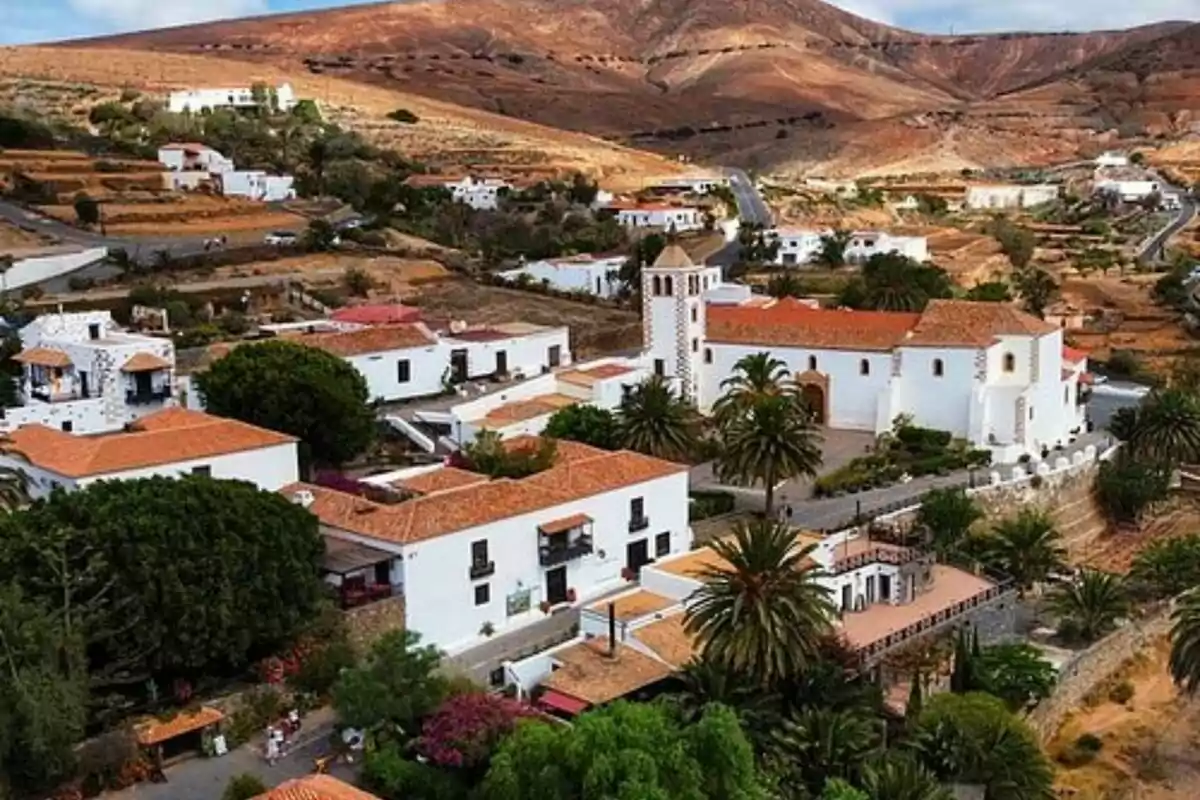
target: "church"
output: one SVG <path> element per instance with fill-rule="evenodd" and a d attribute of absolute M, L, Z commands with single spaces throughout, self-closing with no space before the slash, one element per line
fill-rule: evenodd
<path fill-rule="evenodd" d="M 807 301 L 750 294 L 749 287 L 722 283 L 719 268 L 694 264 L 679 245 L 669 245 L 641 277 L 644 346 L 656 373 L 669 378 L 704 411 L 711 407 L 740 358 L 766 350 L 788 366 L 820 424 L 831 428 L 886 432 L 898 415 L 911 415 L 916 425 L 944 430 L 992 452 L 994 463 L 1014 463 L 1021 455 L 1064 444 L 1087 425 L 1079 388 L 1089 381 L 1085 354 L 1065 346 L 1061 329 L 1008 304 L 933 299 L 921 313 L 822 309 Z"/>

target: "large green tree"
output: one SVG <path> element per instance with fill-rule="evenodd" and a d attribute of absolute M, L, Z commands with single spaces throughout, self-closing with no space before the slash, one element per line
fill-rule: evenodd
<path fill-rule="evenodd" d="M 742 416 L 763 396 L 795 394 L 796 388 L 794 381 L 790 380 L 789 371 L 785 362 L 766 351 L 745 355 L 735 363 L 732 374 L 720 383 L 721 394 L 713 404 L 712 414 L 718 425 L 722 427 Z"/>
<path fill-rule="evenodd" d="M 702 584 L 693 597 L 685 616 L 686 629 L 697 637 L 706 658 L 723 663 L 754 680 L 760 687 L 772 687 L 797 676 L 816 659 L 822 637 L 830 630 L 833 611 L 826 588 L 817 581 L 818 573 L 809 556 L 814 546 L 802 547 L 788 526 L 762 519 L 736 525 L 732 537 L 713 542 L 711 546 L 723 562 L 705 568 L 700 576 Z"/>
<path fill-rule="evenodd" d="M 1152 393 L 1143 403 L 1137 413 L 1130 443 L 1136 456 L 1171 466 L 1200 459 L 1200 398 L 1189 392 L 1179 389 L 1168 389 Z"/>
<path fill-rule="evenodd" d="M 985 515 L 972 498 L 962 488 L 932 489 L 924 495 L 916 517 L 916 525 L 930 547 L 943 557 L 957 550 L 971 533 L 972 527 Z"/>
<path fill-rule="evenodd" d="M 51 788 L 60 780 L 71 774 L 75 764 L 74 746 L 83 735 L 87 694 L 85 681 L 80 679 L 72 665 L 83 660 L 81 641 L 78 637 L 66 637 L 62 628 L 47 607 L 24 596 L 16 585 L 0 585 L 0 797 L 19 796 Z"/>
<path fill-rule="evenodd" d="M 1057 671 L 1054 665 L 1042 657 L 1040 650 L 1024 643 L 1011 643 L 984 647 L 980 653 L 971 655 L 972 667 L 971 671 L 977 684 L 974 688 L 1000 698 L 1013 712 L 1025 710 L 1051 693 L 1057 681 Z"/>
<path fill-rule="evenodd" d="M 418 723 L 424 717 L 434 711 L 445 697 L 448 688 L 445 679 L 436 672 L 440 663 L 440 655 L 435 647 L 420 645 L 420 635 L 411 631 L 394 631 L 385 635 L 374 644 L 361 664 L 344 672 L 332 689 L 333 705 L 342 723 L 355 727 L 375 731 L 391 730 L 410 738 L 418 733 Z"/>
<path fill-rule="evenodd" d="M 662 377 L 652 376 L 633 388 L 622 401 L 617 413 L 618 429 L 621 445 L 631 450 L 662 458 L 683 461 L 694 451 L 697 442 L 698 418 L 692 405 L 676 394 Z"/>
<path fill-rule="evenodd" d="M 543 432 L 543 436 L 554 439 L 565 439 L 579 442 L 608 450 L 615 450 L 621 445 L 616 415 L 607 409 L 588 404 L 575 404 L 558 410 L 550 417 Z"/>
<path fill-rule="evenodd" d="M 768 517 L 773 514 L 776 483 L 803 476 L 815 477 L 822 461 L 821 436 L 813 422 L 811 415 L 795 394 L 764 395 L 725 426 L 717 471 L 722 480 L 751 484 L 762 484 L 765 492 L 765 512 Z"/>
<path fill-rule="evenodd" d="M 1170 470 L 1159 464 L 1133 457 L 1121 450 L 1116 458 L 1101 462 L 1094 481 L 1093 493 L 1098 504 L 1111 521 L 1120 524 L 1139 525 L 1147 512 L 1169 496 Z"/>
<path fill-rule="evenodd" d="M 851 711 L 832 711 L 824 709 L 807 709 L 784 721 L 776 730 L 770 750 L 772 758 L 787 785 L 803 784 L 811 795 L 817 795 L 831 778 L 855 782 L 866 759 L 881 750 L 881 727 L 876 719 Z"/>
<path fill-rule="evenodd" d="M 177 480 L 163 477 L 97 483 L 74 493 L 59 493 L 24 510 L 0 518 L 0 571 L 14 578 L 29 596 L 45 603 L 66 637 L 86 638 L 90 675 L 93 686 L 141 683 L 152 677 L 186 677 L 239 670 L 291 640 L 322 604 L 325 592 L 316 572 L 323 547 L 315 517 L 279 494 L 260 491 L 248 483 L 189 476 Z"/>
<path fill-rule="evenodd" d="M 942 694 L 929 698 L 916 722 L 912 746 L 923 764 L 942 781 L 983 786 L 988 800 L 1049 800 L 1052 796 L 1053 770 L 1029 727 L 1009 711 L 1001 700 L 984 693 Z"/>
<path fill-rule="evenodd" d="M 982 558 L 984 562 L 1012 578 L 1022 594 L 1063 566 L 1066 553 L 1061 544 L 1061 538 L 1051 517 L 1045 512 L 1027 508 L 1021 510 L 1017 516 L 1006 519 L 994 525 L 992 531 L 982 542 Z"/>
<path fill-rule="evenodd" d="M 897 253 L 874 254 L 863 266 L 861 277 L 846 286 L 840 298 L 841 304 L 854 308 L 887 311 L 922 311 L 931 299 L 948 298 L 954 295 L 953 283 L 945 271 L 933 265 L 919 263 Z"/>
<path fill-rule="evenodd" d="M 574 800 L 581 797 L 626 798 L 630 800 L 762 800 L 766 795 L 756 767 L 754 753 L 733 712 L 719 705 L 710 705 L 697 722 L 683 726 L 664 705 L 617 702 L 582 715 L 569 727 L 537 721 L 523 721 L 493 756 L 490 769 L 479 790 L 479 800 Z"/>
<path fill-rule="evenodd" d="M 373 439 L 376 421 L 369 405 L 367 385 L 362 375 L 343 359 L 318 349 L 287 341 L 271 341 L 238 347 L 197 376 L 197 385 L 209 412 L 296 436 L 304 443 L 314 461 L 339 465 L 361 453 Z"/>
<path fill-rule="evenodd" d="M 1049 607 L 1063 619 L 1059 630 L 1066 628 L 1078 638 L 1089 643 L 1096 640 L 1113 629 L 1117 619 L 1129 612 L 1129 601 L 1122 579 L 1117 575 L 1096 570 L 1084 569 L 1072 583 L 1058 586 L 1050 596 Z"/>

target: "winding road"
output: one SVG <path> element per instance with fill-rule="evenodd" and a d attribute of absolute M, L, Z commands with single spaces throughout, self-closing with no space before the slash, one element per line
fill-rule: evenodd
<path fill-rule="evenodd" d="M 1197 211 L 1197 203 L 1186 190 L 1171 186 L 1164 182 L 1164 186 L 1177 194 L 1180 199 L 1180 208 L 1175 219 L 1144 245 L 1137 257 L 1139 263 L 1146 263 L 1162 259 L 1165 253 L 1166 246 L 1170 239 L 1191 222 Z"/>
<path fill-rule="evenodd" d="M 735 168 L 725 168 L 730 181 L 729 185 L 738 207 L 739 220 L 744 223 L 760 224 L 766 227 L 771 227 L 773 223 L 772 215 L 767 205 L 749 175 L 743 170 Z M 735 240 L 729 243 L 706 259 L 707 264 L 715 266 L 729 267 L 738 261 L 740 244 Z"/>

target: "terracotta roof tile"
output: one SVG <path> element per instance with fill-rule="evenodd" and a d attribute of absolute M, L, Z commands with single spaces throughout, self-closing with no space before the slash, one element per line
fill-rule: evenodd
<path fill-rule="evenodd" d="M 139 743 L 145 747 L 161 743 L 181 735 L 195 731 L 215 724 L 223 719 L 225 715 L 219 710 L 206 706 L 192 712 L 182 712 L 165 721 L 150 719 L 135 726 L 135 735 Z"/>
<path fill-rule="evenodd" d="M 562 461 L 545 471 L 521 480 L 500 479 L 440 492 L 391 505 L 381 504 L 323 487 L 296 483 L 281 490 L 289 496 L 299 490 L 311 491 L 315 499 L 309 510 L 328 526 L 381 540 L 404 544 L 416 542 L 557 506 L 626 486 L 687 471 L 686 466 L 631 452 L 602 452 L 598 457 Z"/>
<path fill-rule="evenodd" d="M 1076 364 L 1085 361 L 1088 357 L 1088 352 L 1064 345 L 1062 349 L 1062 356 L 1064 361 L 1069 363 Z"/>
<path fill-rule="evenodd" d="M 579 386 L 590 387 L 597 382 L 624 375 L 634 372 L 634 368 L 630 366 L 615 364 L 602 364 L 591 368 L 568 370 L 558 374 L 556 379 Z"/>
<path fill-rule="evenodd" d="M 167 369 L 172 366 L 172 362 L 164 358 L 150 353 L 141 352 L 136 354 L 126 361 L 121 367 L 121 371 L 126 372 L 135 372 L 152 371 L 162 369 Z"/>
<path fill-rule="evenodd" d="M 13 360 L 20 363 L 51 367 L 67 367 L 72 365 L 70 357 L 62 350 L 44 347 L 34 347 L 23 351 L 13 356 Z"/>
<path fill-rule="evenodd" d="M 266 793 L 256 796 L 251 800 L 381 800 L 377 796 L 357 788 L 332 776 L 324 774 L 316 774 L 286 781 Z"/>
<path fill-rule="evenodd" d="M 484 427 L 492 428 L 503 427 L 515 423 L 554 413 L 557 410 L 578 404 L 579 400 L 562 394 L 553 393 L 507 403 L 491 410 L 482 419 Z"/>
<path fill-rule="evenodd" d="M 694 658 L 698 649 L 695 637 L 684 630 L 684 613 L 678 613 L 637 629 L 633 634 L 636 639 L 644 644 L 660 658 L 677 669 L 682 667 Z"/>
<path fill-rule="evenodd" d="M 538 525 L 538 529 L 542 532 L 548 534 L 562 533 L 592 522 L 592 518 L 586 514 L 580 513 L 566 517 L 549 521 Z"/>
<path fill-rule="evenodd" d="M 678 604 L 676 600 L 643 589 L 639 589 L 631 593 L 608 599 L 595 603 L 589 609 L 596 613 L 607 615 L 609 603 L 613 604 L 615 617 L 620 621 L 629 621 L 662 611 Z"/>
<path fill-rule="evenodd" d="M 687 268 L 695 266 L 692 259 L 680 245 L 672 243 L 667 245 L 659 254 L 651 268 Z M 660 209 L 669 209 L 671 206 L 661 206 Z M 646 209 L 650 207 L 642 207 Z"/>
<path fill-rule="evenodd" d="M 12 451 L 34 465 L 67 477 L 76 478 L 107 474 L 295 442 L 293 437 L 233 420 L 210 416 L 201 412 L 172 408 L 150 415 L 133 424 L 129 431 L 93 436 L 77 436 L 40 425 L 23 425 L 11 433 Z"/>
<path fill-rule="evenodd" d="M 611 452 L 590 445 L 565 439 L 555 440 L 555 465 L 603 456 Z M 544 440 L 543 437 L 532 435 L 522 435 L 503 440 L 502 444 L 507 452 L 511 453 L 518 450 L 533 449 L 539 448 Z"/>
<path fill-rule="evenodd" d="M 1000 336 L 1041 336 L 1059 330 L 1056 326 L 1027 313 L 1008 303 L 973 302 L 957 300 L 934 300 L 929 303 L 909 337 L 903 342 L 905 346 L 966 347 L 988 347 Z"/>
<path fill-rule="evenodd" d="M 460 488 L 488 481 L 487 476 L 449 465 L 437 469 L 393 482 L 393 486 L 423 495 Z"/>
<path fill-rule="evenodd" d="M 710 304 L 707 308 L 707 340 L 719 343 L 771 346 L 788 346 L 827 349 L 888 351 L 897 346 L 917 323 L 921 315 L 910 313 L 816 309 L 794 299 L 786 298 L 765 306 L 734 306 Z"/>
<path fill-rule="evenodd" d="M 668 677 L 674 672 L 671 666 L 641 653 L 627 645 L 618 646 L 615 656 L 608 656 L 608 638 L 604 637 L 582 642 L 549 655 L 561 665 L 544 680 L 542 685 L 593 704 L 602 704 L 621 697 Z"/>
<path fill-rule="evenodd" d="M 292 335 L 283 337 L 342 357 L 404 349 L 430 346 L 436 343 L 436 338 L 423 324 L 380 325 L 351 331 Z"/>

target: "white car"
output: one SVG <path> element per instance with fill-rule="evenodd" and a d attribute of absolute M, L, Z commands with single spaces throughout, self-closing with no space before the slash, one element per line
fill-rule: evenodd
<path fill-rule="evenodd" d="M 284 231 L 277 231 L 267 234 L 264 238 L 264 244 L 279 246 L 292 245 L 298 243 L 298 238 L 295 233 Z"/>

